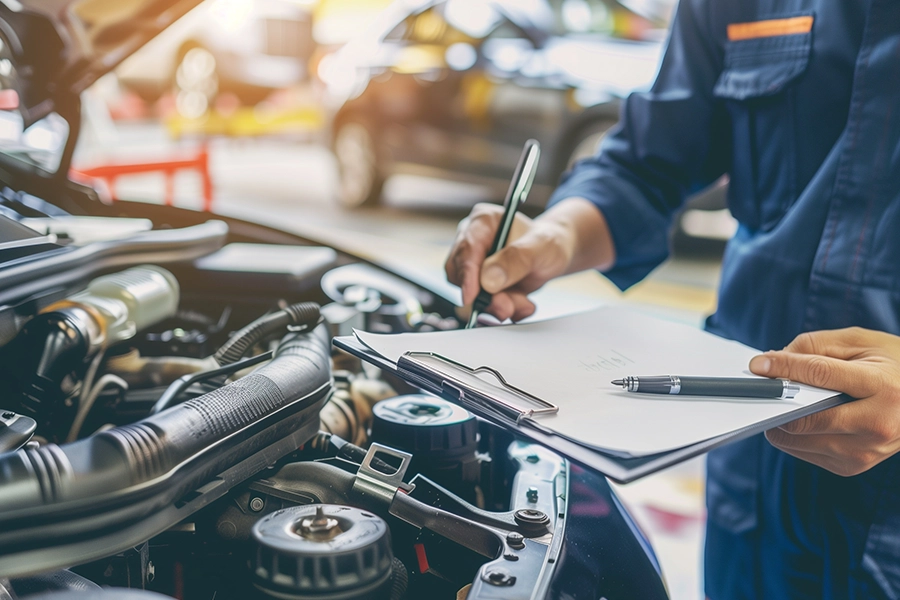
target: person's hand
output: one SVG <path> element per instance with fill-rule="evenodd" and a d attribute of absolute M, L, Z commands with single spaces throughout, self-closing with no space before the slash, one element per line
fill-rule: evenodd
<path fill-rule="evenodd" d="M 445 266 L 448 281 L 461 287 L 464 306 L 471 306 L 482 287 L 492 295 L 492 300 L 486 311 L 501 320 L 510 319 L 517 321 L 531 315 L 536 307 L 527 296 L 553 278 L 566 273 L 612 262 L 612 244 L 604 218 L 594 205 L 581 198 L 570 198 L 554 206 L 534 221 L 520 214 L 516 215 L 506 246 L 491 257 L 486 258 L 503 214 L 502 206 L 478 203 L 460 225 Z"/>
<path fill-rule="evenodd" d="M 900 451 L 900 337 L 885 333 L 857 328 L 801 334 L 782 351 L 769 352 L 752 358 L 749 370 L 759 375 L 783 378 L 845 393 L 858 400 L 810 415 L 766 432 L 769 442 L 787 453 L 843 476 L 855 475 L 865 471 Z"/>

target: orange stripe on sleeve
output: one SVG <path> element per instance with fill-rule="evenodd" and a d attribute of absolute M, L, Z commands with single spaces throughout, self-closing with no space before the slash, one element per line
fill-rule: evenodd
<path fill-rule="evenodd" d="M 732 41 L 806 33 L 810 32 L 813 24 L 813 16 L 800 16 L 798 17 L 732 24 L 728 25 L 727 30 L 728 39 Z"/>

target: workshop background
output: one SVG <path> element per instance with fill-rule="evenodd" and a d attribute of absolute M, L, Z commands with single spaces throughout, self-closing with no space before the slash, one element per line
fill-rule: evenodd
<path fill-rule="evenodd" d="M 83 101 L 84 125 L 72 175 L 99 187 L 107 198 L 173 204 L 275 225 L 324 242 L 335 241 L 360 255 L 445 286 L 442 264 L 459 222 L 477 201 L 500 202 L 524 140 L 538 138 L 544 150 L 538 182 L 528 204 L 532 214 L 540 210 L 561 171 L 592 151 L 616 118 L 619 100 L 630 91 L 648 86 L 655 74 L 674 0 L 463 0 L 387 2 L 383 0 L 207 0 L 88 91 Z M 675 222 L 672 258 L 624 295 L 595 272 L 564 277 L 539 294 L 539 317 L 611 302 L 634 302 L 662 315 L 699 326 L 715 306 L 721 253 L 735 226 L 723 203 L 723 181 L 691 201 Z M 617 490 L 655 546 L 674 600 L 702 599 L 703 462 L 696 460 Z"/>

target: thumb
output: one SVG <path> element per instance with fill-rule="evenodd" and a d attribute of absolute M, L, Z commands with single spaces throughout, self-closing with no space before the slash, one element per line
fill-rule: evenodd
<path fill-rule="evenodd" d="M 532 236 L 526 235 L 507 246 L 485 260 L 481 270 L 480 282 L 486 292 L 493 294 L 515 285 L 534 271 L 540 251 L 539 241 Z"/>
<path fill-rule="evenodd" d="M 749 365 L 751 372 L 762 376 L 787 378 L 797 382 L 845 393 L 857 399 L 871 396 L 878 392 L 880 383 L 878 377 L 857 362 L 841 360 L 825 356 L 802 354 L 785 351 L 772 351 L 752 358 Z"/>

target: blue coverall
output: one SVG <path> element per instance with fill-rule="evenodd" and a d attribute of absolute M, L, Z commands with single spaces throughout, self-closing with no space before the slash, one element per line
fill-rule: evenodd
<path fill-rule="evenodd" d="M 618 258 L 608 277 L 623 289 L 640 280 L 668 256 L 667 233 L 673 213 L 688 195 L 729 173 L 729 207 L 741 225 L 725 251 L 718 309 L 708 321 L 709 330 L 760 349 L 780 349 L 801 332 L 855 325 L 900 335 L 900 0 L 681 0 L 657 80 L 649 92 L 632 94 L 624 103 L 620 124 L 604 141 L 598 154 L 577 166 L 564 180 L 551 201 L 579 195 L 596 203 L 609 223 Z M 709 600 L 900 598 L 900 455 L 858 476 L 843 478 L 781 452 L 757 436 L 710 453 L 708 463 L 705 581 Z M 733 29 L 729 25 L 762 22 L 801 24 L 800 28 L 756 26 Z"/>

